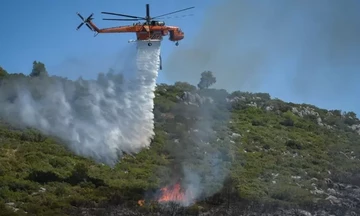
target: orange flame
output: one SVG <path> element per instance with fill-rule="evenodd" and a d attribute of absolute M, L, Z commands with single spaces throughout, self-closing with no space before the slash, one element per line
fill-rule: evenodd
<path fill-rule="evenodd" d="M 159 199 L 158 198 L 158 202 L 175 202 L 184 201 L 185 199 L 185 193 L 181 191 L 181 187 L 179 183 L 178 183 L 171 187 L 168 186 L 161 189 L 162 193 Z"/>
<path fill-rule="evenodd" d="M 143 206 L 145 202 L 145 200 L 139 200 L 138 202 L 139 206 Z"/>
<path fill-rule="evenodd" d="M 157 200 L 158 203 L 171 202 L 182 203 L 187 205 L 195 201 L 192 193 L 190 192 L 192 191 L 186 191 L 186 193 L 182 190 L 181 185 L 182 184 L 178 183 L 172 186 L 167 186 L 160 189 L 161 193 L 160 197 Z M 139 206 L 144 206 L 145 204 L 145 200 L 143 199 L 137 201 Z M 190 194 L 190 198 L 189 196 Z"/>

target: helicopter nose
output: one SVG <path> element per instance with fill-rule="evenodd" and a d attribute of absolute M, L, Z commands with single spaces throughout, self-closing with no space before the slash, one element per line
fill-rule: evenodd
<path fill-rule="evenodd" d="M 176 40 L 182 40 L 184 38 L 184 34 L 179 34 L 176 36 Z"/>

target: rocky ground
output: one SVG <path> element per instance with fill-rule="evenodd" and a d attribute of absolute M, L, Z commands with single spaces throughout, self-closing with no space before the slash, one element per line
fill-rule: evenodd
<path fill-rule="evenodd" d="M 245 216 L 355 216 L 360 215 L 359 209 L 349 209 L 342 207 L 342 208 L 334 206 L 319 206 L 317 210 L 306 210 L 294 208 L 290 209 L 273 206 L 249 206 L 248 208 L 241 206 L 241 203 L 234 203 L 229 206 L 226 204 L 219 206 L 214 207 L 206 211 L 199 211 L 189 212 L 188 210 L 181 208 L 164 208 L 160 210 L 152 211 L 147 211 L 137 210 L 121 206 L 117 207 L 113 207 L 104 209 L 84 209 L 73 212 L 71 215 L 98 216 L 98 215 L 117 216 L 143 216 L 147 215 L 158 216 L 167 215 L 178 216 L 182 215 L 193 216 L 240 216 L 240 215 Z"/>
<path fill-rule="evenodd" d="M 314 203 L 310 206 L 305 206 L 297 208 L 291 207 L 285 207 L 284 205 L 276 204 L 250 203 L 250 202 L 234 200 L 228 200 L 219 205 L 207 205 L 205 208 L 201 203 L 188 208 L 184 208 L 174 204 L 170 204 L 164 205 L 160 208 L 156 208 L 128 207 L 123 205 L 117 206 L 109 206 L 105 208 L 89 209 L 84 208 L 74 210 L 70 215 L 96 216 L 100 215 L 113 216 L 140 216 L 151 215 L 155 216 L 168 215 L 175 216 L 179 215 L 198 216 L 236 216 L 242 215 L 243 216 L 356 216 L 360 215 L 360 186 L 333 182 L 331 179 L 326 179 L 322 182 L 314 179 L 315 183 L 313 184 L 314 190 L 311 191 L 314 196 Z M 317 184 L 324 183 L 327 190 L 318 189 Z"/>

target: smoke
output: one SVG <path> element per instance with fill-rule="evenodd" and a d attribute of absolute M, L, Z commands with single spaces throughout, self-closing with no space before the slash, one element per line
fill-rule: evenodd
<path fill-rule="evenodd" d="M 193 142 L 188 150 L 192 150 L 187 159 L 182 162 L 184 177 L 184 181 L 191 193 L 189 204 L 193 201 L 211 196 L 218 192 L 223 188 L 223 184 L 230 171 L 231 161 L 228 156 L 230 149 L 230 141 L 227 127 L 230 117 L 230 113 L 226 106 L 226 98 L 221 96 L 217 98 L 210 90 L 206 96 L 202 95 L 203 98 L 212 97 L 212 102 L 203 103 L 199 108 L 197 114 L 198 119 L 194 125 L 192 132 L 188 135 Z"/>
<path fill-rule="evenodd" d="M 176 122 L 177 126 L 168 131 L 173 141 L 171 144 L 171 157 L 174 158 L 173 172 L 173 176 L 170 176 L 170 181 L 177 182 L 180 180 L 184 193 L 185 199 L 178 202 L 182 205 L 188 206 L 201 199 L 209 197 L 220 191 L 223 187 L 224 181 L 230 172 L 231 158 L 229 157 L 231 149 L 231 141 L 229 137 L 230 131 L 228 127 L 230 117 L 229 105 L 226 100 L 228 93 L 224 91 L 213 89 L 207 89 L 190 92 L 186 92 L 182 98 L 183 102 L 178 103 L 174 108 L 173 112 L 178 119 Z"/>
<path fill-rule="evenodd" d="M 153 109 L 154 105 L 153 101 L 159 62 L 160 43 L 155 43 L 149 48 L 146 43 L 138 42 L 137 47 L 137 55 L 133 62 L 134 79 L 125 82 L 122 75 L 114 73 L 99 74 L 97 80 L 85 80 L 79 79 L 74 82 L 57 77 L 23 78 L 19 77 L 8 80 L 0 85 L 0 109 L 1 117 L 11 122 L 36 128 L 47 134 L 56 136 L 64 140 L 75 153 L 84 156 L 93 158 L 97 161 L 113 166 L 124 152 L 130 154 L 139 152 L 143 148 L 148 147 L 153 136 L 154 120 Z"/>
<path fill-rule="evenodd" d="M 342 96 L 357 88 L 358 72 L 360 65 L 359 57 L 360 53 L 360 2 L 356 0 L 339 1 L 335 0 L 319 0 L 315 1 L 307 0 L 296 1 L 280 0 L 275 1 L 267 0 L 224 0 L 206 11 L 203 23 L 198 24 L 199 30 L 198 34 L 189 47 L 181 46 L 171 55 L 164 68 L 169 68 L 166 74 L 169 81 L 179 80 L 192 82 L 197 79 L 204 70 L 212 70 L 217 78 L 215 87 L 224 88 L 230 91 L 237 90 L 274 92 L 283 97 L 292 97 L 297 96 L 304 100 L 314 100 L 318 103 L 319 98 L 324 98 L 326 103 L 330 103 L 330 99 Z M 335 106 L 340 101 L 332 100 Z M 347 97 L 349 104 L 354 102 Z"/>

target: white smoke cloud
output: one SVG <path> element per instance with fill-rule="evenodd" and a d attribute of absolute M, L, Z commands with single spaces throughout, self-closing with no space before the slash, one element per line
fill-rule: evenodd
<path fill-rule="evenodd" d="M 153 101 L 159 65 L 160 42 L 154 43 L 150 48 L 145 42 L 138 42 L 134 69 L 135 79 L 124 82 L 121 74 L 112 73 L 104 74 L 99 74 L 97 80 L 85 80 L 79 79 L 74 82 L 64 79 L 51 77 L 26 79 L 16 78 L 8 80 L 0 85 L 0 113 L 1 117 L 11 122 L 36 128 L 47 134 L 57 136 L 66 142 L 71 150 L 80 155 L 93 158 L 97 161 L 113 166 L 124 152 L 129 154 L 136 153 L 149 146 L 151 139 L 154 135 L 154 126 Z"/>

